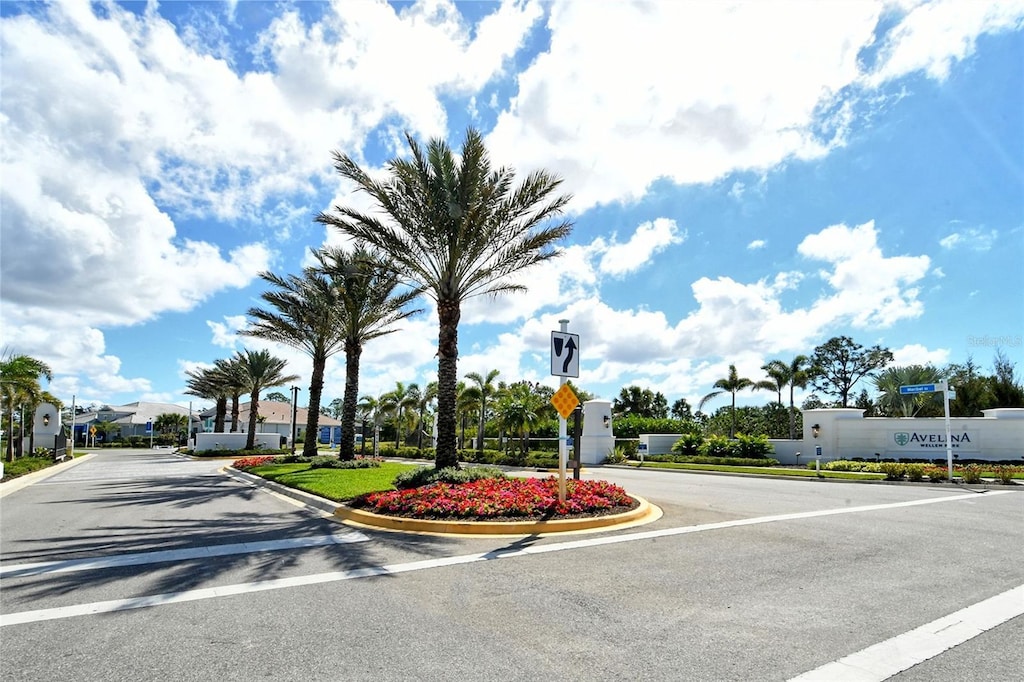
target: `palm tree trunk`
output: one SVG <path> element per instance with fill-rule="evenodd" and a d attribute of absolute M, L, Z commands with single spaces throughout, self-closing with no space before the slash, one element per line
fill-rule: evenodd
<path fill-rule="evenodd" d="M 225 414 L 227 410 L 227 398 L 223 396 L 220 396 L 216 399 L 215 410 L 214 433 L 223 433 L 224 431 Z"/>
<path fill-rule="evenodd" d="M 794 391 L 792 383 L 790 386 L 790 394 L 789 417 L 790 440 L 795 440 L 795 420 L 794 397 Z"/>
<path fill-rule="evenodd" d="M 303 447 L 303 456 L 312 457 L 316 455 L 317 449 L 319 414 L 319 409 L 324 382 L 323 380 L 326 362 L 326 356 L 314 356 L 311 380 L 309 388 L 309 400 L 307 412 L 307 421 Z"/>
<path fill-rule="evenodd" d="M 14 413 L 13 401 L 9 407 L 8 426 L 6 434 L 6 459 L 9 463 L 14 461 L 14 441 L 13 437 L 14 429 L 14 423 L 13 419 Z"/>
<path fill-rule="evenodd" d="M 250 410 L 247 439 L 246 440 L 246 449 L 251 450 L 254 448 L 256 431 L 258 419 L 259 395 L 259 386 L 252 391 L 250 398 Z"/>
<path fill-rule="evenodd" d="M 347 340 L 345 348 L 346 360 L 346 381 L 343 399 L 342 418 L 342 435 L 339 450 L 339 457 L 343 460 L 351 460 L 355 458 L 354 441 L 354 435 L 355 419 L 357 410 L 360 361 L 362 349 L 361 344 Z M 366 434 L 363 434 L 364 453 L 365 449 Z"/>
<path fill-rule="evenodd" d="M 735 390 L 730 394 L 732 395 L 731 412 L 731 422 L 730 439 L 735 438 L 736 426 L 735 401 Z"/>
<path fill-rule="evenodd" d="M 458 454 L 456 444 L 456 396 L 457 388 L 458 324 L 461 314 L 459 300 L 439 300 L 438 305 L 439 325 L 438 348 L 438 421 L 437 446 L 435 458 L 435 468 L 458 467 Z"/>
<path fill-rule="evenodd" d="M 240 396 L 237 392 L 232 394 L 231 413 L 232 422 L 230 432 L 236 432 L 239 430 Z"/>

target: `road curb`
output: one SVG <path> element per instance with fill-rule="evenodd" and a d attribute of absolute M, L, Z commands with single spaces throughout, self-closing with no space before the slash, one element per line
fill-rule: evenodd
<path fill-rule="evenodd" d="M 97 453 L 88 453 L 83 455 L 16 478 L 0 482 L 0 498 L 33 484 L 47 479 L 67 469 L 94 458 Z"/>
<path fill-rule="evenodd" d="M 617 530 L 651 523 L 661 518 L 663 510 L 637 495 L 629 495 L 641 503 L 637 508 L 624 513 L 579 519 L 563 519 L 547 521 L 500 522 L 454 521 L 436 521 L 385 516 L 354 509 L 345 505 L 293 488 L 279 484 L 231 467 L 223 467 L 221 472 L 259 488 L 263 488 L 299 501 L 306 505 L 328 513 L 351 525 L 378 530 L 422 534 L 482 536 L 541 535 Z"/>

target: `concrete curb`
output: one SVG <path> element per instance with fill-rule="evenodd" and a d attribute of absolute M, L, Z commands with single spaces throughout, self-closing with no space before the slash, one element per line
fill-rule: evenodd
<path fill-rule="evenodd" d="M 306 505 L 333 515 L 349 525 L 379 530 L 420 534 L 463 535 L 480 537 L 559 534 L 618 530 L 653 522 L 662 517 L 662 509 L 635 495 L 629 495 L 640 502 L 640 506 L 633 510 L 619 514 L 577 519 L 563 519 L 548 521 L 499 522 L 453 521 L 436 521 L 384 516 L 354 509 L 342 504 L 229 467 L 220 469 L 227 475 L 259 488 L 263 488 L 299 501 Z"/>
<path fill-rule="evenodd" d="M 47 479 L 65 470 L 95 457 L 97 453 L 88 453 L 83 455 L 28 474 L 0 482 L 0 498 L 22 489 L 33 484 Z"/>

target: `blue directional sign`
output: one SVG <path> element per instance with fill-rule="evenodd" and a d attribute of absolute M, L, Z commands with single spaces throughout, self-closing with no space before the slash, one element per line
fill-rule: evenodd
<path fill-rule="evenodd" d="M 148 420 L 146 424 L 145 433 L 149 434 L 153 432 L 153 424 L 152 420 Z"/>
<path fill-rule="evenodd" d="M 920 384 L 916 385 L 908 385 L 900 386 L 900 394 L 905 395 L 911 395 L 915 394 L 936 392 L 942 390 L 934 384 Z"/>

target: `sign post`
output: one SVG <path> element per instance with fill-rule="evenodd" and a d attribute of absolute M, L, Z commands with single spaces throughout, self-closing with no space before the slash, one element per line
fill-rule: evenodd
<path fill-rule="evenodd" d="M 150 449 L 153 449 L 153 422 L 151 418 L 146 424 L 146 433 L 148 433 L 150 437 Z"/>
<path fill-rule="evenodd" d="M 578 399 L 566 383 L 568 377 L 579 377 L 579 336 L 567 333 L 568 319 L 559 320 L 560 330 L 551 332 L 551 375 L 560 377 L 560 388 L 550 400 L 559 412 L 559 502 L 564 503 L 566 496 L 566 471 L 568 455 L 567 426 L 567 418 L 579 403 Z"/>
<path fill-rule="evenodd" d="M 900 386 L 900 395 L 915 395 L 924 393 L 943 392 L 946 449 L 948 476 L 949 481 L 953 482 L 953 465 L 949 401 L 951 397 L 955 398 L 955 390 L 949 387 L 948 382 L 944 380 L 937 383 L 928 384 L 906 385 Z"/>

